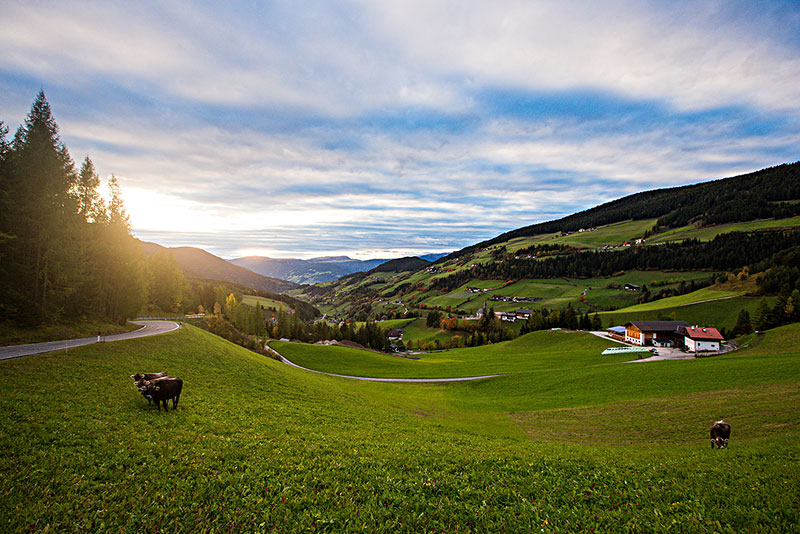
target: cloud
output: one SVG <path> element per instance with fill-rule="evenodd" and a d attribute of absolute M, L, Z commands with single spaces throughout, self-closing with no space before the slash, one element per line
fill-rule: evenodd
<path fill-rule="evenodd" d="M 0 35 L 0 108 L 18 122 L 39 86 L 46 89 L 66 144 L 78 160 L 90 154 L 102 176 L 119 176 L 137 234 L 185 245 L 190 239 L 228 257 L 253 248 L 304 255 L 339 251 L 384 256 L 383 251 L 431 252 L 458 248 L 515 228 L 565 215 L 638 191 L 734 175 L 796 159 L 800 136 L 800 11 L 777 1 L 754 8 L 745 2 L 700 4 L 689 2 L 458 2 L 409 0 L 402 2 L 304 2 L 232 2 L 224 6 L 176 1 L 163 3 L 65 2 L 5 3 L 0 12 L 7 23 Z"/>

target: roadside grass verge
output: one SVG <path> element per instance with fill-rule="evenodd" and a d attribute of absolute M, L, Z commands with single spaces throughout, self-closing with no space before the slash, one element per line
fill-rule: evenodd
<path fill-rule="evenodd" d="M 23 344 L 74 339 L 96 336 L 100 331 L 105 335 L 110 335 L 129 332 L 142 327 L 132 323 L 123 324 L 89 321 L 76 323 L 44 325 L 34 328 L 28 328 L 18 327 L 11 324 L 0 324 L 0 346 Z"/>

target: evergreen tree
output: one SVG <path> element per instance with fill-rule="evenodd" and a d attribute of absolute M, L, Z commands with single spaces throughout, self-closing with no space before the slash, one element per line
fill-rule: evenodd
<path fill-rule="evenodd" d="M 79 171 L 76 186 L 76 194 L 78 205 L 78 214 L 82 220 L 89 222 L 94 222 L 101 218 L 105 213 L 103 202 L 98 190 L 100 183 L 100 179 L 91 160 L 87 155 Z"/>
<path fill-rule="evenodd" d="M 15 236 L 4 260 L 7 266 L 11 291 L 18 319 L 29 324 L 37 324 L 47 316 L 58 317 L 72 294 L 79 278 L 78 224 L 77 203 L 73 193 L 76 177 L 72 161 L 58 134 L 58 129 L 44 93 L 40 91 L 25 121 L 17 130 L 7 158 L 7 166 L 3 182 L 3 196 L 14 200 L 8 207 L 1 233 Z"/>
<path fill-rule="evenodd" d="M 739 313 L 735 327 L 733 332 L 735 336 L 741 335 L 748 334 L 752 332 L 752 327 L 751 322 L 750 315 L 748 311 L 743 308 Z"/>
<path fill-rule="evenodd" d="M 756 311 L 754 322 L 754 328 L 759 331 L 762 331 L 770 328 L 770 310 L 769 306 L 765 297 L 761 299 L 761 300 Z"/>

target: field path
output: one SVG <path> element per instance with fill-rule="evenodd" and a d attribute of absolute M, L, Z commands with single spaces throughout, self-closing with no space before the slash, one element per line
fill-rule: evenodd
<path fill-rule="evenodd" d="M 78 347 L 99 342 L 97 336 L 84 338 L 19 345 L 0 347 L 0 360 L 32 355 Z M 104 342 L 110 342 L 144 337 L 166 333 L 179 329 L 178 323 L 171 321 L 131 321 L 135 324 L 143 326 L 135 331 L 112 335 L 102 337 Z"/>
<path fill-rule="evenodd" d="M 470 381 L 503 376 L 498 374 L 479 376 L 451 378 L 438 378 L 424 379 L 402 378 L 385 378 L 363 377 L 335 374 L 306 368 L 296 364 L 287 359 L 271 347 L 267 347 L 267 350 L 279 357 L 280 361 L 291 366 L 311 372 L 332 376 L 352 379 L 364 381 L 379 382 L 404 383 L 433 383 Z"/>

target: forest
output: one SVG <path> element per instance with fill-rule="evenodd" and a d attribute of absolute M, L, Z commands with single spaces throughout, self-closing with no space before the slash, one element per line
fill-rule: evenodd
<path fill-rule="evenodd" d="M 208 297 L 208 284 L 188 283 L 170 253 L 143 254 L 140 242 L 131 235 L 129 218 L 123 203 L 119 182 L 113 174 L 108 183 L 108 201 L 104 200 L 100 188 L 101 180 L 90 157 L 86 156 L 78 168 L 60 137 L 58 127 L 44 93 L 40 90 L 27 116 L 12 138 L 8 139 L 8 127 L 0 120 L 0 298 L 0 320 L 25 327 L 100 319 L 122 324 L 143 312 L 157 314 L 195 311 L 215 304 Z M 225 287 L 220 292 L 226 296 L 233 288 Z"/>

